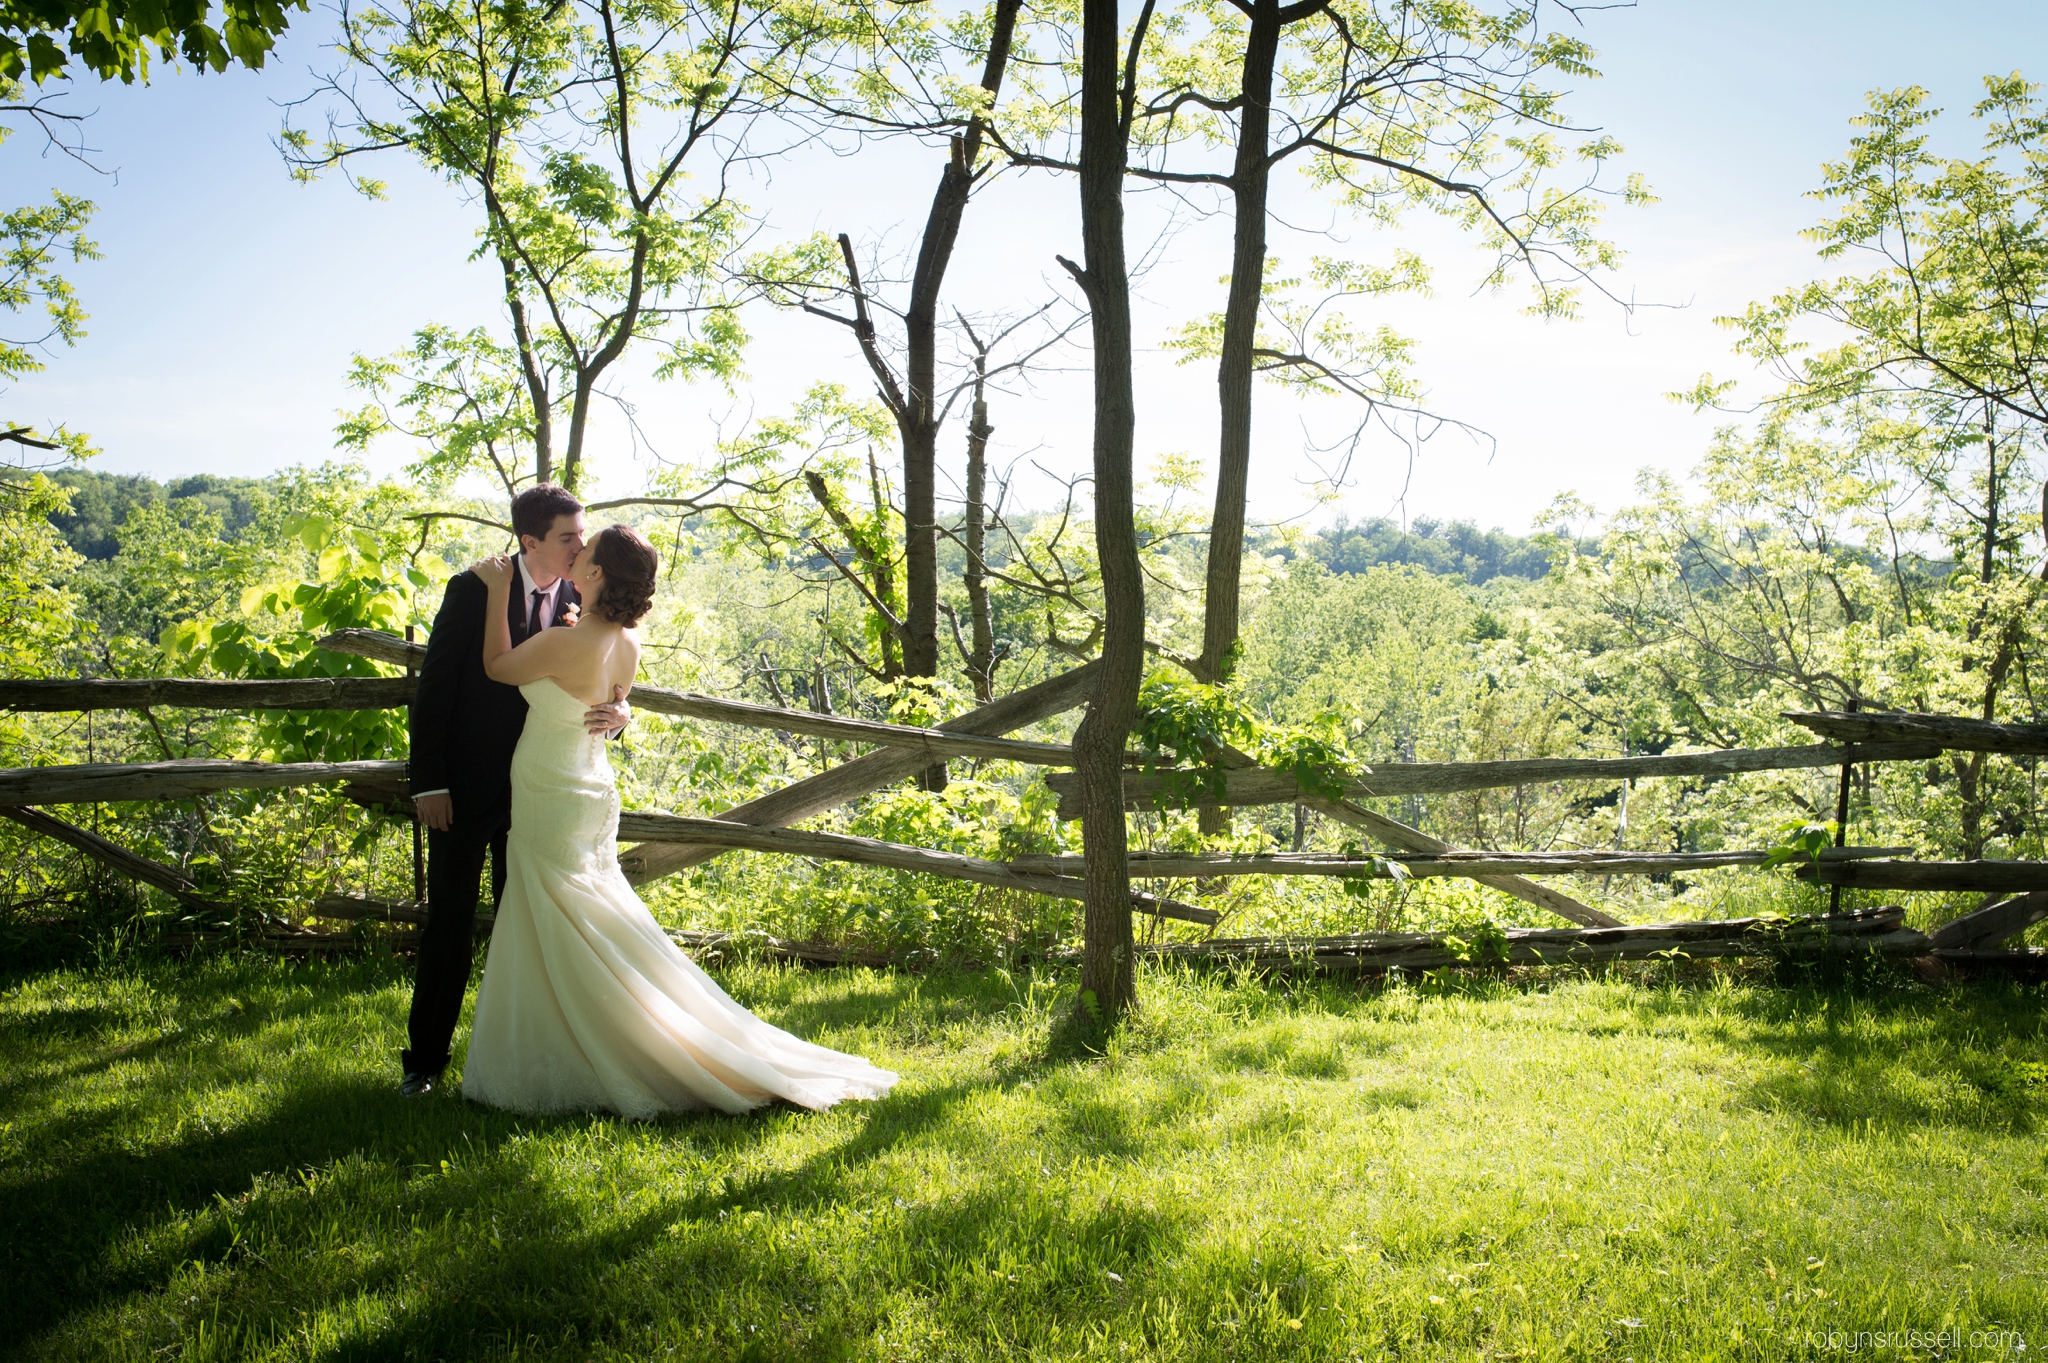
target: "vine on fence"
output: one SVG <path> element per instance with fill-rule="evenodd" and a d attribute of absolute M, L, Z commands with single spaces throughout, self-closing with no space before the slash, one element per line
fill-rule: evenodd
<path fill-rule="evenodd" d="M 1225 793 L 1225 752 L 1234 748 L 1264 767 L 1291 771 L 1306 792 L 1332 800 L 1344 796 L 1346 779 L 1369 771 L 1352 756 L 1339 714 L 1326 711 L 1304 725 L 1276 725 L 1256 713 L 1232 684 L 1208 685 L 1162 669 L 1148 676 L 1141 690 L 1135 738 L 1144 757 L 1144 770 L 1165 776 L 1157 801 L 1161 808 L 1186 808 L 1204 795 L 1219 802 Z"/>
<path fill-rule="evenodd" d="M 1817 862 L 1822 852 L 1834 843 L 1837 828 L 1833 821 L 1822 823 L 1792 818 L 1778 827 L 1779 841 L 1768 849 L 1764 867 L 1773 868 L 1792 863 L 1810 864 Z"/>

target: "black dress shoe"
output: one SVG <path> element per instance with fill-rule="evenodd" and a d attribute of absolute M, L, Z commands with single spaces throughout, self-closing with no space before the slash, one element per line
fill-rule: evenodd
<path fill-rule="evenodd" d="M 441 1084 L 441 1076 L 437 1072 L 432 1074 L 408 1071 L 398 1087 L 399 1095 L 406 1097 L 415 1097 L 426 1096 L 436 1091 Z"/>

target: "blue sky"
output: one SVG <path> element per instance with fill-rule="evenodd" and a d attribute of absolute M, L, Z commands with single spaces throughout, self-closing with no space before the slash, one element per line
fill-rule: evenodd
<path fill-rule="evenodd" d="M 1638 468 L 1689 468 L 1713 425 L 1661 396 L 1707 372 L 1744 374 L 1712 318 L 1820 272 L 1801 231 L 1821 210 L 1806 197 L 1824 160 L 1841 155 L 1867 89 L 1920 83 L 1948 110 L 1946 150 L 1974 151 L 1968 110 L 1982 78 L 2048 52 L 2048 5 L 1984 0 L 1931 4 L 1651 0 L 1584 16 L 1605 77 L 1573 93 L 1575 117 L 1616 135 L 1661 199 L 1654 207 L 1616 210 L 1609 229 L 1629 254 L 1616 291 L 1676 307 L 1634 311 L 1592 304 L 1576 323 L 1523 317 L 1524 294 L 1472 294 L 1482 259 L 1442 232 L 1348 236 L 1344 249 L 1381 258 L 1396 244 L 1420 247 L 1438 267 L 1435 293 L 1367 315 L 1414 336 L 1431 407 L 1488 431 L 1489 442 L 1442 434 L 1415 454 L 1386 441 L 1364 451 L 1340 508 L 1352 515 L 1465 518 L 1518 531 L 1564 490 L 1610 509 L 1627 501 Z M 81 85 L 71 104 L 95 111 L 87 136 L 115 177 L 92 176 L 20 133 L 0 150 L 0 179 L 12 204 L 61 186 L 100 203 L 92 232 L 106 258 L 70 271 L 91 317 L 88 337 L 0 397 L 10 419 L 84 429 L 104 451 L 94 466 L 162 477 L 202 471 L 244 475 L 329 457 L 350 354 L 392 352 L 421 323 L 492 324 L 498 315 L 488 273 L 466 263 L 475 215 L 449 188 L 387 158 L 388 200 L 369 203 L 338 182 L 291 183 L 273 146 L 283 103 L 304 96 L 327 61 L 327 12 L 302 19 L 264 73 L 164 74 L 147 90 Z M 1181 319 L 1219 307 L 1225 224 L 1189 225 L 1166 243 L 1138 298 L 1141 462 L 1163 453 L 1205 454 L 1215 441 L 1211 375 L 1155 349 Z M 624 373 L 622 387 L 663 456 L 688 459 L 750 413 L 775 411 L 818 377 L 865 383 L 843 330 L 804 317 L 760 317 L 749 382 L 738 396 Z M 1030 305 L 1059 284 L 1053 252 L 1079 253 L 1071 187 L 1055 180 L 1006 181 L 969 210 L 953 298 L 969 308 Z M 803 167 L 747 194 L 776 232 L 840 231 L 904 246 L 922 217 L 937 168 L 929 153 L 907 149 Z M 1046 488 L 1033 464 L 1062 475 L 1087 465 L 1086 377 L 1076 370 L 997 402 L 997 455 L 1018 461 L 1025 500 Z M 1254 511 L 1269 518 L 1302 514 L 1312 469 L 1302 447 L 1339 429 L 1326 413 L 1262 396 Z M 600 486 L 623 495 L 645 478 L 620 422 L 592 432 Z M 1274 249 L 1294 261 L 1331 244 L 1280 235 Z M 1156 228 L 1163 204 L 1133 202 L 1133 236 Z M 372 463 L 396 471 L 407 452 L 392 443 Z"/>

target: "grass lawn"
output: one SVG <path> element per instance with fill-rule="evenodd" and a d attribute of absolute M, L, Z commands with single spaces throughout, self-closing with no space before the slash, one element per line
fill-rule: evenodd
<path fill-rule="evenodd" d="M 1686 979 L 1553 977 L 1367 987 L 1148 971 L 1143 1018 L 1101 1057 L 1058 1058 L 1047 1038 L 1072 997 L 1072 975 L 817 973 L 740 965 L 720 973 L 735 995 L 781 1025 L 901 1071 L 905 1082 L 883 1103 L 634 1124 L 598 1117 L 529 1119 L 391 1092 L 409 986 L 400 962 L 308 965 L 218 960 L 17 976 L 0 984 L 0 1349 L 22 1358 L 998 1359 L 1771 1358 L 1827 1355 L 1827 1331 L 1951 1332 L 1862 1351 L 1881 1357 L 2030 1357 L 2048 1348 L 2048 1058 L 2039 991 L 1991 983 L 1936 991 L 1890 978 L 1827 991 L 1705 969 Z"/>

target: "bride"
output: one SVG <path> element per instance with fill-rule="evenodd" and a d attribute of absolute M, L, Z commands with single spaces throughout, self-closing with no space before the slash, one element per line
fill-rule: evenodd
<path fill-rule="evenodd" d="M 668 938 L 621 873 L 615 846 L 620 803 L 602 737 L 587 733 L 582 718 L 594 701 L 622 698 L 636 676 L 640 647 L 633 629 L 652 601 L 659 556 L 637 530 L 613 524 L 578 555 L 569 574 L 588 612 L 575 629 L 544 630 L 511 648 L 507 605 L 514 560 L 486 559 L 472 569 L 489 589 L 482 659 L 492 680 L 518 686 L 530 708 L 513 759 L 508 871 L 476 1004 L 463 1079 L 464 1096 L 521 1113 L 600 1109 L 635 1118 L 689 1110 L 746 1111 L 778 1098 L 818 1110 L 845 1099 L 883 1097 L 898 1077 L 859 1058 L 812 1045 L 766 1023 L 737 1004 Z"/>

